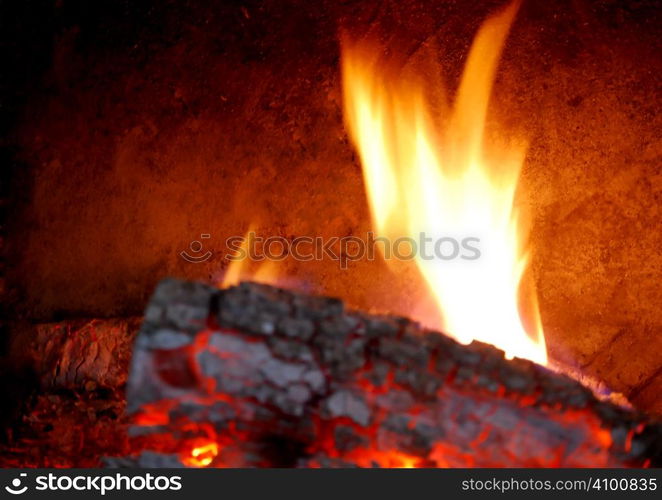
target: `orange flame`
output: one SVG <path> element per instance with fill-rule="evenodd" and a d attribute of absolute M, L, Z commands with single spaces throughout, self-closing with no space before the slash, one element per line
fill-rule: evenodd
<path fill-rule="evenodd" d="M 466 344 L 474 339 L 496 345 L 508 354 L 546 364 L 546 350 L 536 308 L 535 315 L 538 326 L 530 337 L 523 326 L 518 305 L 520 282 L 527 265 L 527 255 L 521 250 L 527 234 L 513 205 L 519 174 L 525 155 L 525 145 L 511 143 L 488 153 L 483 137 L 490 93 L 500 53 L 520 2 L 515 1 L 484 23 L 473 42 L 452 109 L 443 129 L 432 119 L 431 106 L 422 86 L 413 78 L 406 78 L 380 59 L 380 49 L 367 43 L 344 43 L 342 61 L 345 117 L 349 132 L 360 156 L 374 225 L 379 235 L 394 238 L 406 236 L 418 241 L 421 233 L 434 238 L 463 235 L 479 238 L 480 257 L 476 260 L 425 258 L 418 251 L 416 263 L 442 313 L 444 330 Z"/>

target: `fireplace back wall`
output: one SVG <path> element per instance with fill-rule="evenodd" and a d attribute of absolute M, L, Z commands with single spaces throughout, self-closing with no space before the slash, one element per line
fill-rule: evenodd
<path fill-rule="evenodd" d="M 218 278 L 226 267 L 224 238 L 243 234 L 253 222 L 261 234 L 342 236 L 365 233 L 371 228 L 361 171 L 342 125 L 338 34 L 341 27 L 353 33 L 376 32 L 393 49 L 413 57 L 437 44 L 448 87 L 454 89 L 476 27 L 502 2 L 369 1 L 303 1 L 161 2 L 149 7 L 125 2 L 26 1 L 1 17 L 19 43 L 4 48 L 11 71 L 4 108 L 10 111 L 3 155 L 10 164 L 5 232 L 7 320 L 41 322 L 74 317 L 114 317 L 140 314 L 158 279 L 168 275 L 205 280 Z M 525 1 L 506 45 L 492 100 L 494 114 L 506 128 L 531 140 L 520 189 L 532 208 L 532 256 L 543 322 L 551 355 L 599 378 L 648 411 L 662 412 L 661 325 L 661 199 L 659 88 L 661 71 L 654 1 L 603 2 L 584 0 L 549 2 Z M 409 300 L 406 283 L 394 283 L 383 266 L 358 261 L 342 272 L 334 262 L 283 263 L 282 275 L 311 291 L 343 297 L 353 307 L 387 309 L 395 311 Z M 212 236 L 204 245 L 214 256 L 200 265 L 187 262 L 178 255 L 204 232 Z"/>

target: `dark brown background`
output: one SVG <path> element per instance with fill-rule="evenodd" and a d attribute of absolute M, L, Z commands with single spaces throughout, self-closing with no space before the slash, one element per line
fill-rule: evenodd
<path fill-rule="evenodd" d="M 98 2 L 60 0 L 2 3 L 3 43 L 2 148 L 5 225 L 5 318 L 43 321 L 72 317 L 107 317 L 140 314 L 156 282 L 167 274 L 201 280 L 219 277 L 225 267 L 223 239 L 244 232 L 252 221 L 263 234 L 341 236 L 366 232 L 370 226 L 360 169 L 341 122 L 338 29 L 378 32 L 389 48 L 411 55 L 436 43 L 448 87 L 455 87 L 472 38 L 481 21 L 503 2 L 238 0 L 234 1 Z M 531 142 L 520 191 L 531 207 L 534 271 L 550 353 L 625 392 L 641 407 L 662 411 L 661 213 L 662 169 L 660 162 L 660 4 L 654 1 L 525 0 L 506 46 L 495 86 L 492 111 L 504 130 L 525 134 Z M 358 263 L 341 272 L 334 263 L 283 264 L 283 275 L 304 289 L 344 297 L 352 306 L 407 311 L 415 301 L 404 284 L 395 282 L 381 265 Z M 204 264 L 189 264 L 177 255 L 202 233 L 211 233 L 212 260 Z"/>

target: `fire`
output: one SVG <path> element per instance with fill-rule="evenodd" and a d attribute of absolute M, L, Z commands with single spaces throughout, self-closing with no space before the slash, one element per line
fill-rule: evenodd
<path fill-rule="evenodd" d="M 225 288 L 236 285 L 243 280 L 249 280 L 266 284 L 278 285 L 279 272 L 276 263 L 268 260 L 257 262 L 252 262 L 248 257 L 240 260 L 231 260 L 227 270 L 219 284 L 220 288 Z M 249 235 L 255 232 L 255 226 L 251 225 L 244 236 L 243 241 L 238 252 L 235 253 L 235 258 L 240 254 L 248 255 L 249 249 Z"/>
<path fill-rule="evenodd" d="M 523 325 L 519 310 L 520 283 L 527 264 L 527 256 L 523 249 L 528 234 L 513 204 L 519 175 L 525 155 L 525 145 L 512 141 L 505 145 L 488 147 L 484 136 L 489 97 L 500 53 L 520 3 L 516 0 L 484 23 L 474 40 L 453 105 L 442 123 L 433 113 L 424 85 L 388 64 L 379 48 L 366 42 L 344 44 L 342 61 L 345 117 L 351 137 L 360 155 L 374 226 L 379 235 L 395 239 L 404 236 L 420 241 L 421 234 L 431 238 L 453 237 L 457 240 L 467 237 L 479 238 L 480 257 L 475 260 L 424 258 L 419 251 L 414 259 L 443 316 L 443 329 L 465 344 L 475 339 L 498 346 L 509 355 L 546 363 L 545 344 L 535 308 L 537 326 L 530 336 Z"/>
<path fill-rule="evenodd" d="M 421 463 L 422 461 L 420 457 L 412 456 L 396 451 L 380 452 L 376 450 L 372 450 L 365 453 L 364 457 L 357 459 L 357 463 L 359 463 L 365 467 L 371 467 L 373 463 L 378 463 L 381 467 L 390 468 L 400 468 L 404 469 L 417 468 L 421 467 Z M 369 462 L 366 458 L 370 458 Z"/>
<path fill-rule="evenodd" d="M 189 455 L 182 457 L 182 461 L 185 465 L 195 467 L 206 467 L 210 465 L 218 454 L 218 444 L 215 442 L 209 442 L 204 444 L 199 445 L 192 448 Z"/>

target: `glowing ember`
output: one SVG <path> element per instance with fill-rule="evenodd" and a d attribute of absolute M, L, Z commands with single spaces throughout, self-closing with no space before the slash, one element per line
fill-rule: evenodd
<path fill-rule="evenodd" d="M 182 461 L 185 465 L 195 467 L 206 467 L 210 465 L 218 454 L 218 444 L 214 442 L 210 442 L 208 443 L 196 446 L 191 450 L 189 455 L 182 457 Z"/>
<path fill-rule="evenodd" d="M 374 224 L 379 235 L 394 238 L 406 236 L 419 241 L 421 233 L 436 239 L 447 237 L 479 237 L 481 256 L 476 260 L 442 260 L 438 258 L 427 260 L 418 252 L 415 260 L 442 313 L 444 329 L 465 344 L 475 339 L 498 346 L 508 354 L 546 363 L 544 338 L 540 326 L 529 336 L 522 323 L 518 305 L 520 283 L 528 259 L 522 248 L 527 235 L 513 205 L 516 188 L 525 148 L 522 144 L 488 149 L 483 140 L 488 102 L 499 55 L 519 4 L 516 0 L 501 12 L 486 21 L 474 40 L 451 113 L 442 128 L 433 116 L 423 86 L 382 60 L 383 51 L 367 43 L 345 43 L 343 53 L 343 80 L 346 123 L 361 158 Z"/>
<path fill-rule="evenodd" d="M 380 467 L 389 468 L 417 468 L 421 467 L 422 460 L 420 457 L 412 456 L 396 451 L 392 451 L 384 452 L 375 449 L 371 450 L 360 450 L 349 457 L 355 459 L 357 464 L 363 467 L 370 467 L 377 463 Z"/>

